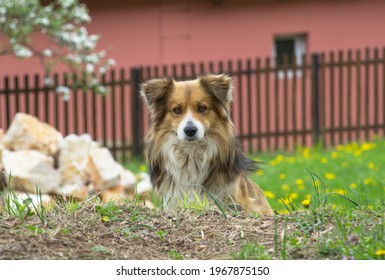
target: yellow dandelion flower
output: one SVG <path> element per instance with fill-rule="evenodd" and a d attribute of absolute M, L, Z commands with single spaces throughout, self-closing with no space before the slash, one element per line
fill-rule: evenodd
<path fill-rule="evenodd" d="M 310 154 L 310 152 L 308 148 L 304 148 L 302 154 L 303 157 L 305 158 L 309 158 Z"/>
<path fill-rule="evenodd" d="M 371 162 L 368 164 L 368 168 L 370 169 L 374 169 L 375 168 L 375 164 Z"/>
<path fill-rule="evenodd" d="M 147 167 L 145 165 L 141 165 L 139 169 L 140 169 L 141 172 L 146 172 L 147 171 Z"/>
<path fill-rule="evenodd" d="M 281 161 L 284 159 L 284 156 L 280 154 L 276 156 L 276 161 L 280 162 Z"/>
<path fill-rule="evenodd" d="M 385 255 L 385 249 L 381 249 L 379 250 L 378 250 L 374 253 L 378 256 Z"/>
<path fill-rule="evenodd" d="M 345 195 L 346 193 L 344 189 L 338 189 L 336 190 L 335 191 L 335 192 L 341 195 Z"/>
<path fill-rule="evenodd" d="M 296 160 L 295 157 L 292 156 L 288 158 L 288 162 L 291 163 L 295 163 Z"/>
<path fill-rule="evenodd" d="M 357 184 L 355 183 L 351 183 L 349 186 L 354 189 L 357 188 Z"/>
<path fill-rule="evenodd" d="M 300 185 L 304 184 L 304 181 L 301 179 L 296 179 L 295 182 L 297 185 Z"/>
<path fill-rule="evenodd" d="M 336 150 L 339 151 L 343 151 L 344 150 L 344 146 L 342 145 L 337 145 Z"/>
<path fill-rule="evenodd" d="M 285 191 L 289 190 L 289 188 L 290 188 L 288 184 L 283 184 L 281 187 L 281 189 Z"/>
<path fill-rule="evenodd" d="M 297 185 L 298 190 L 303 190 L 305 188 L 304 185 Z"/>
<path fill-rule="evenodd" d="M 310 194 L 306 194 L 305 198 L 310 200 L 311 199 L 311 195 Z"/>
<path fill-rule="evenodd" d="M 335 179 L 335 174 L 328 172 L 326 172 L 325 175 L 326 179 L 331 180 Z"/>
<path fill-rule="evenodd" d="M 260 176 L 264 174 L 264 170 L 262 169 L 258 169 L 256 172 L 256 174 Z"/>
<path fill-rule="evenodd" d="M 102 222 L 108 222 L 109 221 L 109 217 L 107 216 L 102 216 L 101 219 Z"/>
<path fill-rule="evenodd" d="M 324 164 L 326 164 L 328 160 L 326 160 L 328 159 L 324 157 L 322 158 L 321 158 L 320 162 Z"/>
<path fill-rule="evenodd" d="M 374 181 L 373 178 L 367 178 L 364 180 L 364 184 L 366 185 L 373 184 Z"/>
<path fill-rule="evenodd" d="M 281 214 L 285 215 L 290 213 L 289 212 L 287 209 L 282 209 L 284 210 L 278 210 L 279 215 L 280 214 Z"/>
<path fill-rule="evenodd" d="M 373 210 L 374 209 L 373 205 L 370 205 L 369 203 L 368 208 L 368 209 Z"/>
<path fill-rule="evenodd" d="M 268 198 L 272 199 L 276 196 L 270 191 L 264 191 L 265 196 Z"/>
<path fill-rule="evenodd" d="M 281 199 L 283 200 L 279 200 L 277 201 L 281 204 L 289 205 L 289 200 L 287 199 Z"/>
<path fill-rule="evenodd" d="M 336 209 L 337 207 L 337 205 L 336 204 L 332 204 L 332 209 Z"/>
<path fill-rule="evenodd" d="M 336 152 L 332 152 L 331 156 L 333 159 L 338 158 L 338 153 Z"/>
<path fill-rule="evenodd" d="M 376 144 L 374 143 L 365 142 L 367 143 L 363 143 L 361 146 L 361 150 L 363 151 L 367 151 L 375 148 L 376 146 Z"/>
<path fill-rule="evenodd" d="M 298 198 L 298 194 L 296 193 L 290 193 L 289 196 L 290 199 L 294 199 Z"/>
<path fill-rule="evenodd" d="M 272 160 L 268 163 L 270 163 L 270 166 L 276 166 L 278 163 L 278 161 L 274 160 Z"/>
<path fill-rule="evenodd" d="M 279 179 L 281 179 L 282 180 L 286 178 L 286 175 L 284 173 L 280 173 L 279 175 Z"/>
<path fill-rule="evenodd" d="M 362 151 L 361 150 L 358 150 L 354 151 L 354 156 L 357 157 L 361 156 L 362 155 Z"/>
<path fill-rule="evenodd" d="M 304 199 L 306 200 L 302 200 L 301 203 L 302 206 L 307 208 L 308 207 L 309 207 L 311 200 L 309 199 Z"/>

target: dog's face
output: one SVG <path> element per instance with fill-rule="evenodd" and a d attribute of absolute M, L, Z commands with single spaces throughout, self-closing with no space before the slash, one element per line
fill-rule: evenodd
<path fill-rule="evenodd" d="M 206 75 L 195 80 L 178 82 L 170 79 L 156 79 L 148 81 L 142 85 L 142 93 L 149 109 L 152 123 L 157 129 L 168 131 L 177 137 L 181 141 L 186 141 L 191 142 L 198 141 L 204 138 L 210 130 L 217 129 L 219 122 L 229 121 L 230 117 L 230 105 L 232 98 L 232 79 L 225 75 Z"/>

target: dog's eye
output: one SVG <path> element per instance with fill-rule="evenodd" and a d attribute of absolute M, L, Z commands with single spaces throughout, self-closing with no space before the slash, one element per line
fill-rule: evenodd
<path fill-rule="evenodd" d="M 175 107 L 173 110 L 173 111 L 176 115 L 180 115 L 182 112 L 182 108 L 180 107 Z"/>
<path fill-rule="evenodd" d="M 207 109 L 207 107 L 205 106 L 199 106 L 198 105 L 197 110 L 199 113 L 204 113 Z"/>

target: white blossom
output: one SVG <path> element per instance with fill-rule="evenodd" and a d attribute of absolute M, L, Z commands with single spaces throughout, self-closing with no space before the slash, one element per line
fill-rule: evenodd
<path fill-rule="evenodd" d="M 107 90 L 105 86 L 101 85 L 98 87 L 98 92 L 102 94 L 106 94 L 107 92 Z"/>
<path fill-rule="evenodd" d="M 76 7 L 73 12 L 74 12 L 74 16 L 81 22 L 88 23 L 92 20 L 91 19 L 87 12 L 87 10 L 83 7 L 85 6 L 79 6 L 81 7 Z"/>
<path fill-rule="evenodd" d="M 64 31 L 70 31 L 74 30 L 75 26 L 72 24 L 66 24 L 62 26 L 61 25 L 61 29 Z"/>
<path fill-rule="evenodd" d="M 69 95 L 70 93 L 70 88 L 66 86 L 58 86 L 56 89 L 56 93 L 58 94 Z"/>
<path fill-rule="evenodd" d="M 44 18 L 37 18 L 35 22 L 37 23 L 35 24 L 39 24 L 44 26 L 48 26 L 50 23 L 49 19 L 46 17 L 42 17 Z"/>
<path fill-rule="evenodd" d="M 107 65 L 111 67 L 115 67 L 116 65 L 116 61 L 113 59 L 108 59 L 107 61 Z"/>
<path fill-rule="evenodd" d="M 52 79 L 49 77 L 45 77 L 43 82 L 45 86 L 50 87 L 51 85 L 52 87 L 54 83 L 53 79 Z"/>
<path fill-rule="evenodd" d="M 93 77 L 96 70 L 103 74 L 112 66 L 116 65 L 115 60 L 111 59 L 107 60 L 105 51 L 96 51 L 95 49 L 100 37 L 95 34 L 88 34 L 87 30 L 83 24 L 91 21 L 86 5 L 79 3 L 81 0 L 55 0 L 42 4 L 40 0 L 0 0 L 0 32 L 8 42 L 4 43 L 10 46 L 13 53 L 16 57 L 23 58 L 27 58 L 32 57 L 35 53 L 41 56 L 44 69 L 47 71 L 47 76 L 44 80 L 44 86 L 53 86 L 54 82 L 49 76 L 51 69 L 51 58 L 55 56 L 74 70 L 85 70 L 88 76 L 86 80 L 91 80 L 90 84 L 97 92 L 105 94 L 107 90 L 97 79 Z M 31 38 L 32 33 L 39 33 L 47 38 L 50 43 L 56 44 L 56 46 L 43 47 Z M 55 89 L 58 94 L 62 94 L 64 101 L 70 98 L 70 89 L 65 86 L 59 86 Z"/>
<path fill-rule="evenodd" d="M 92 88 L 98 85 L 99 83 L 97 79 L 95 78 L 91 79 L 91 80 L 88 85 L 88 86 Z"/>
<path fill-rule="evenodd" d="M 63 96 L 63 100 L 65 101 L 69 101 L 70 99 L 70 94 L 68 93 L 64 93 Z"/>
<path fill-rule="evenodd" d="M 89 73 L 93 73 L 94 71 L 94 65 L 92 64 L 87 64 L 86 67 L 86 72 Z"/>
<path fill-rule="evenodd" d="M 14 29 L 13 30 L 17 28 L 17 21 L 15 20 L 12 22 L 11 22 L 9 26 L 10 26 L 10 29 Z"/>
<path fill-rule="evenodd" d="M 102 65 L 99 69 L 99 71 L 101 74 L 105 74 L 107 72 L 107 68 L 103 66 Z"/>
<path fill-rule="evenodd" d="M 103 51 L 98 52 L 98 55 L 100 59 L 104 58 L 106 55 L 106 51 L 102 50 Z"/>
<path fill-rule="evenodd" d="M 91 54 L 84 57 L 86 58 L 84 58 L 85 62 L 93 64 L 96 64 L 100 62 L 100 58 L 98 54 L 96 53 Z"/>
<path fill-rule="evenodd" d="M 52 57 L 53 53 L 51 49 L 46 48 L 46 49 L 43 50 L 43 56 L 48 57 Z"/>
<path fill-rule="evenodd" d="M 72 0 L 59 0 L 59 2 L 63 8 L 67 8 L 71 7 L 74 3 L 76 1 Z"/>
<path fill-rule="evenodd" d="M 15 44 L 13 47 L 13 50 L 16 57 L 23 58 L 27 58 L 32 57 L 33 54 L 31 50 L 28 48 L 19 44 Z"/>
<path fill-rule="evenodd" d="M 90 40 L 85 40 L 83 43 L 83 48 L 86 49 L 94 49 L 96 47 L 96 43 Z"/>
<path fill-rule="evenodd" d="M 78 56 L 71 53 L 69 53 L 66 57 L 67 60 L 72 63 L 79 64 L 82 62 L 82 59 Z"/>

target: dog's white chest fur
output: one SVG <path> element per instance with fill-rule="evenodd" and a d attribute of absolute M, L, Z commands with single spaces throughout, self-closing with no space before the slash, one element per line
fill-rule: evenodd
<path fill-rule="evenodd" d="M 167 198 L 171 197 L 175 198 L 176 197 L 182 198 L 186 195 L 193 200 L 196 195 L 200 196 L 204 187 L 203 184 L 210 172 L 210 164 L 209 160 L 213 158 L 213 155 L 216 151 L 206 141 L 192 142 L 170 141 L 164 151 L 163 156 L 166 158 L 164 167 L 169 176 L 167 184 L 171 184 L 171 188 L 164 188 L 171 190 L 165 194 Z"/>

